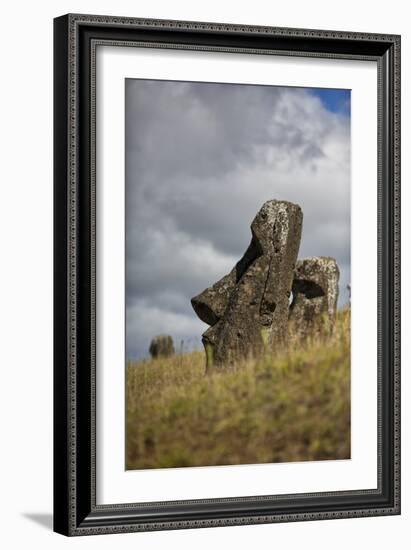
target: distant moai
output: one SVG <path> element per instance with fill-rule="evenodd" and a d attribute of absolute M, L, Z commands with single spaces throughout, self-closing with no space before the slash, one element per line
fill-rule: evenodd
<path fill-rule="evenodd" d="M 255 217 L 251 225 L 252 240 L 244 255 L 234 267 L 231 272 L 191 300 L 192 305 L 199 318 L 210 326 L 203 334 L 203 344 L 205 349 L 207 370 L 235 363 L 239 360 L 280 349 L 286 343 L 291 329 L 293 336 L 304 338 L 324 327 L 324 319 L 331 332 L 335 320 L 338 291 L 339 272 L 335 259 L 326 257 L 310 258 L 297 262 L 301 237 L 303 214 L 299 205 L 284 201 L 271 200 L 265 203 Z M 291 290 L 293 295 L 290 306 Z"/>
<path fill-rule="evenodd" d="M 152 339 L 149 349 L 150 355 L 151 353 L 152 358 L 163 357 L 168 357 L 174 355 L 175 351 L 172 337 L 168 335 L 158 335 Z"/>
<path fill-rule="evenodd" d="M 335 259 L 330 257 L 313 257 L 297 261 L 292 288 L 293 298 L 290 308 L 289 319 L 289 329 L 293 336 L 299 339 L 304 339 L 310 336 L 323 335 L 328 335 L 332 333 L 334 327 L 336 315 L 338 295 L 339 270 Z"/>
<path fill-rule="evenodd" d="M 287 337 L 288 327 L 289 301 L 301 236 L 303 214 L 299 206 L 290 202 L 273 200 L 265 203 L 255 217 L 251 225 L 252 240 L 244 255 L 229 274 L 191 300 L 192 305 L 199 318 L 211 326 L 203 335 L 208 370 L 214 367 L 231 364 L 241 359 L 256 355 L 283 345 Z"/>

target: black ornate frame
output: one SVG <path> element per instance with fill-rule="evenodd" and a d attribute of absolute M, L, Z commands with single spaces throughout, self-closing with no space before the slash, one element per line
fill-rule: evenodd
<path fill-rule="evenodd" d="M 65 535 L 80 535 L 337 518 L 400 514 L 400 36 L 390 35 L 327 31 L 82 15 L 65 15 L 54 20 L 54 186 L 55 230 L 54 441 L 54 530 Z M 99 44 L 296 56 L 376 60 L 378 68 L 378 489 L 328 493 L 298 494 L 201 500 L 110 505 L 96 505 L 95 440 L 95 321 L 95 248 L 96 240 L 95 217 L 95 52 Z"/>

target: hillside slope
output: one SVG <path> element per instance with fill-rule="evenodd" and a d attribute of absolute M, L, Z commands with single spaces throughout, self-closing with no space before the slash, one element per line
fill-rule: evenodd
<path fill-rule="evenodd" d="M 205 375 L 204 353 L 198 352 L 175 356 L 171 358 L 131 362 L 127 365 L 126 384 L 127 409 L 126 413 L 127 469 L 160 468 L 232 464 L 244 464 L 293 461 L 344 459 L 350 457 L 350 326 L 349 310 L 339 311 L 334 337 L 326 343 L 319 340 L 298 346 L 294 345 L 277 357 L 268 356 L 258 361 L 250 360 L 234 369 Z"/>

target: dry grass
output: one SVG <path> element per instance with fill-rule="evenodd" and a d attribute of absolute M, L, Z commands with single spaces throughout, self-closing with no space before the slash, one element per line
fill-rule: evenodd
<path fill-rule="evenodd" d="M 165 359 L 130 362 L 127 366 L 127 390 L 126 463 L 127 469 L 161 468 L 232 464 L 244 464 L 336 459 L 350 458 L 350 323 L 349 310 L 339 311 L 333 338 L 326 343 L 318 339 L 299 346 L 294 345 L 277 357 L 268 356 L 258 361 L 248 361 L 232 369 L 205 375 L 205 361 L 203 352 L 196 352 Z"/>

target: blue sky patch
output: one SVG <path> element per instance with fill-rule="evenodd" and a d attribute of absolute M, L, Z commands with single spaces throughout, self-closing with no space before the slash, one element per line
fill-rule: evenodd
<path fill-rule="evenodd" d="M 312 90 L 312 94 L 320 99 L 324 107 L 329 111 L 347 116 L 350 116 L 350 105 L 351 91 L 344 89 L 332 89 L 318 88 Z"/>

